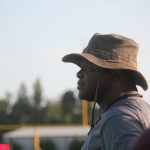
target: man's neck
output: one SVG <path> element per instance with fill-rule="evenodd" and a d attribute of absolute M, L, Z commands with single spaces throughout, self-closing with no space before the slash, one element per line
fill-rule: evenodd
<path fill-rule="evenodd" d="M 98 100 L 98 104 L 99 104 L 101 108 L 104 108 L 108 106 L 112 103 L 118 98 L 122 96 L 131 94 L 132 93 L 137 93 L 137 89 L 135 88 L 131 89 L 121 90 L 119 90 L 115 92 L 116 91 L 112 91 L 112 93 L 108 94 L 106 95 L 108 96 L 103 97 L 102 96 L 100 100 Z"/>

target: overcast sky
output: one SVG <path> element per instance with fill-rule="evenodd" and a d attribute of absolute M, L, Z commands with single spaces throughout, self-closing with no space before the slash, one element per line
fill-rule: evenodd
<path fill-rule="evenodd" d="M 40 78 L 43 87 L 44 95 L 49 98 L 54 99 L 59 96 L 65 91 L 69 89 L 75 90 L 77 80 L 76 73 L 79 69 L 78 67 L 72 64 L 62 63 L 61 58 L 66 54 L 74 52 L 81 52 L 82 50 L 87 44 L 89 40 L 94 33 L 99 33 L 104 34 L 111 33 L 115 33 L 130 37 L 136 41 L 140 46 L 138 57 L 138 68 L 144 74 L 150 86 L 150 31 L 150 1 L 148 0 L 91 0 L 15 0 L 0 0 L 0 73 L 1 71 L 0 78 L 1 79 L 0 86 L 0 97 L 4 96 L 5 92 L 8 91 L 15 95 L 21 83 L 24 82 L 26 85 L 29 93 L 32 93 L 33 84 L 37 78 Z M 150 89 L 146 92 L 140 90 L 145 97 L 145 100 L 150 102 Z"/>

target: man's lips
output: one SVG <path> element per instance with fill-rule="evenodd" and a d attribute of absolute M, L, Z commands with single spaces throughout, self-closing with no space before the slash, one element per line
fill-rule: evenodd
<path fill-rule="evenodd" d="M 79 80 L 77 83 L 77 89 L 79 89 L 83 88 L 84 84 L 83 82 Z"/>

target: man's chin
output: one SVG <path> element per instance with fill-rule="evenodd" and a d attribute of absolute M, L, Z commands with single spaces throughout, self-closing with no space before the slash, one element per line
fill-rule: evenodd
<path fill-rule="evenodd" d="M 85 99 L 85 95 L 84 97 L 83 95 L 79 93 L 78 96 L 81 100 L 84 100 Z"/>
<path fill-rule="evenodd" d="M 93 101 L 91 97 L 90 99 L 89 97 L 84 95 L 80 93 L 79 92 L 78 97 L 82 100 L 91 101 L 89 102 Z"/>

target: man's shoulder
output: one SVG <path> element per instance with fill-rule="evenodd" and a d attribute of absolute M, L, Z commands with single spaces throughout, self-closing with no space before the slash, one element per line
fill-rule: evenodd
<path fill-rule="evenodd" d="M 142 111 L 142 112 L 146 110 L 150 112 L 150 105 L 145 101 L 141 98 L 139 97 L 128 97 L 116 102 L 107 109 L 104 113 L 104 114 L 109 116 L 111 113 L 111 115 L 120 114 L 120 113 L 123 114 L 133 113 L 137 113 Z"/>
<path fill-rule="evenodd" d="M 150 105 L 144 101 L 140 98 L 132 97 L 133 98 L 129 98 L 123 99 L 115 103 L 106 111 L 102 114 L 102 119 L 103 121 L 101 122 L 105 123 L 107 121 L 117 117 L 120 118 L 120 117 L 124 118 L 122 117 L 127 117 L 132 118 L 141 122 L 142 120 L 142 122 L 146 122 L 147 119 L 149 122 L 148 124 L 150 124 L 150 109 Z"/>

